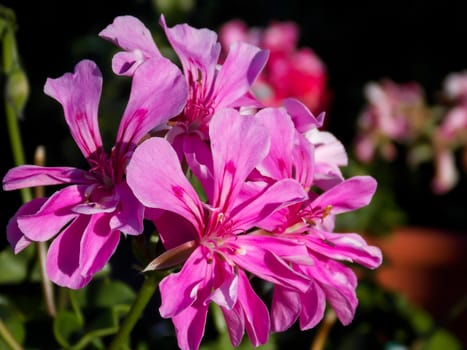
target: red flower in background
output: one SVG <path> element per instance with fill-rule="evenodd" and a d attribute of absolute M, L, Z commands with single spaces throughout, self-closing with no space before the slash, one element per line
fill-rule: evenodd
<path fill-rule="evenodd" d="M 297 23 L 290 21 L 283 22 L 275 21 L 265 28 L 249 27 L 241 19 L 234 19 L 222 25 L 219 31 L 219 38 L 223 47 L 228 47 L 235 41 L 246 41 L 269 51 L 270 55 L 266 66 L 253 86 L 253 91 L 257 98 L 266 106 L 281 106 L 284 99 L 292 97 L 301 101 L 314 113 L 319 113 L 328 108 L 330 97 L 330 92 L 327 85 L 328 81 L 327 68 L 319 56 L 309 47 L 298 48 L 299 29 Z"/>

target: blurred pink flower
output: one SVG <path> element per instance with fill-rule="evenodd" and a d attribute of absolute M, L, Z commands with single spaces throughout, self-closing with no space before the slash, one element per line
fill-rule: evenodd
<path fill-rule="evenodd" d="M 244 22 L 236 18 L 223 24 L 219 30 L 220 42 L 226 47 L 239 40 L 248 42 L 270 51 L 269 59 L 264 69 L 259 76 L 258 80 L 253 86 L 254 95 L 266 106 L 280 106 L 285 98 L 295 98 L 301 101 L 314 113 L 320 113 L 329 106 L 330 94 L 327 86 L 328 80 L 326 66 L 319 56 L 309 47 L 298 47 L 299 28 L 296 23 L 291 21 L 285 22 L 274 21 L 266 28 L 253 27 L 248 28 Z"/>

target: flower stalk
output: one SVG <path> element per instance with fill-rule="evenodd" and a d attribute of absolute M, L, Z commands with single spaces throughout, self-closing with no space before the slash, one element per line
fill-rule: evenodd
<path fill-rule="evenodd" d="M 140 318 L 149 301 L 154 294 L 158 287 L 159 283 L 165 274 L 159 273 L 147 273 L 144 280 L 132 305 L 121 326 L 112 341 L 108 349 L 109 350 L 117 350 L 122 349 L 127 342 L 129 335 Z"/>

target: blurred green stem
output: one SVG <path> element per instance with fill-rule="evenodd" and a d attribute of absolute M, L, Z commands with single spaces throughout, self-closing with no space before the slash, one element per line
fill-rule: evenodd
<path fill-rule="evenodd" d="M 5 108 L 7 125 L 13 157 L 15 165 L 21 165 L 26 163 L 26 159 L 19 123 L 22 111 L 26 103 L 28 95 L 28 83 L 25 74 L 20 65 L 14 33 L 15 29 L 14 12 L 7 8 L 2 6 L 0 9 L 3 29 L 1 38 L 3 50 L 3 68 L 6 78 Z M 42 284 L 47 310 L 50 316 L 54 317 L 56 313 L 52 285 L 46 274 L 45 267 L 45 263 L 46 249 L 45 242 L 38 242 L 37 247 L 42 279 Z M 21 193 L 23 204 L 33 199 L 33 194 L 31 188 L 23 188 Z M 38 165 L 44 165 L 45 153 L 38 151 L 35 156 L 35 163 Z M 36 189 L 35 197 L 43 196 L 43 188 Z"/>
<path fill-rule="evenodd" d="M 145 279 L 138 292 L 137 296 L 117 333 L 112 341 L 108 350 L 120 350 L 126 345 L 130 334 L 143 312 L 146 306 L 157 289 L 160 281 L 165 274 L 158 272 L 154 273 L 146 273 Z"/>
<path fill-rule="evenodd" d="M 22 350 L 22 347 L 17 343 L 15 339 L 6 326 L 1 318 L 0 319 L 0 337 L 7 345 L 11 350 Z"/>

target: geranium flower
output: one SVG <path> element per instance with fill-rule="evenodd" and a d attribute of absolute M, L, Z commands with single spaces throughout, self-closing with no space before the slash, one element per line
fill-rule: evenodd
<path fill-rule="evenodd" d="M 200 29 L 194 28 L 187 24 L 178 24 L 171 28 L 167 26 L 164 16 L 160 15 L 160 22 L 172 47 L 180 60 L 189 89 L 188 101 L 183 111 L 175 120 L 167 138 L 171 140 L 179 153 L 183 147 L 183 136 L 190 132 L 197 132 L 203 140 L 208 137 L 208 124 L 215 111 L 227 107 L 239 108 L 249 106 L 260 106 L 259 102 L 251 96 L 250 88 L 265 64 L 268 56 L 268 52 L 248 43 L 236 43 L 230 47 L 226 58 L 222 65 L 218 65 L 221 48 L 215 32 L 205 28 Z M 113 23 L 105 28 L 99 35 L 125 50 L 125 53 L 117 53 L 113 60 L 113 71 L 118 74 L 130 74 L 135 71 L 135 67 L 150 56 L 161 56 L 154 43 L 148 41 L 148 31 L 139 20 L 131 16 L 122 16 L 115 19 Z M 137 30 L 127 31 L 128 27 L 136 26 Z"/>
<path fill-rule="evenodd" d="M 290 286 L 301 291 L 307 290 L 309 285 L 307 278 L 291 269 L 287 261 L 306 258 L 304 246 L 295 242 L 268 235 L 255 234 L 256 224 L 267 219 L 270 214 L 282 207 L 302 200 L 307 197 L 301 185 L 293 179 L 286 179 L 269 184 L 245 182 L 248 176 L 269 151 L 270 141 L 268 130 L 253 116 L 240 116 L 238 111 L 228 108 L 215 113 L 210 123 L 211 160 L 191 170 L 198 176 L 201 169 L 212 178 L 204 183 L 204 191 L 207 195 L 207 203 L 202 202 L 182 170 L 173 147 L 163 138 L 151 138 L 139 146 L 128 166 L 128 182 L 137 197 L 145 206 L 174 213 L 169 217 L 159 216 L 155 223 L 164 242 L 171 242 L 170 236 L 185 236 L 185 242 L 164 254 L 174 257 L 174 251 L 186 247 L 183 255 L 190 255 L 179 272 L 171 274 L 160 282 L 161 302 L 160 312 L 163 317 L 172 319 L 176 329 L 179 347 L 183 349 L 197 349 L 203 336 L 209 302 L 219 305 L 225 317 L 231 341 L 234 346 L 239 345 L 246 330 L 253 345 L 257 346 L 267 341 L 270 328 L 270 320 L 266 306 L 253 289 L 248 278 L 249 273 L 275 284 Z M 147 268 L 156 269 L 164 257 L 159 257 Z"/>
<path fill-rule="evenodd" d="M 12 190 L 34 186 L 67 185 L 47 198 L 36 199 L 20 208 L 8 225 L 7 236 L 16 253 L 33 241 L 45 241 L 54 238 L 49 248 L 47 258 L 47 272 L 50 279 L 57 284 L 75 289 L 85 286 L 96 272 L 100 271 L 108 261 L 117 247 L 121 232 L 131 235 L 139 235 L 143 229 L 143 208 L 129 188 L 125 180 L 126 165 L 139 141 L 152 129 L 164 123 L 171 117 L 179 113 L 185 104 L 187 93 L 186 84 L 176 66 L 165 58 L 157 57 L 147 60 L 134 74 L 130 97 L 122 118 L 114 146 L 109 154 L 105 151 L 98 126 L 98 107 L 102 86 L 102 75 L 95 63 L 85 59 L 77 64 L 73 73 L 67 73 L 56 79 L 48 79 L 44 88 L 45 93 L 62 104 L 66 120 L 73 138 L 89 164 L 89 171 L 71 167 L 48 167 L 23 164 L 8 171 L 3 180 L 3 190 Z"/>
<path fill-rule="evenodd" d="M 357 176 L 339 182 L 319 193 L 314 190 L 314 172 L 316 168 L 314 160 L 314 145 L 297 130 L 290 115 L 283 109 L 276 109 L 269 112 L 265 109 L 256 114 L 271 134 L 272 146 L 269 153 L 257 168 L 262 175 L 279 180 L 293 178 L 300 182 L 308 194 L 308 199 L 281 209 L 272 214 L 265 222 L 258 225 L 281 238 L 303 243 L 307 248 L 309 257 L 314 264 L 291 263 L 297 272 L 310 278 L 310 287 L 306 292 L 298 291 L 282 285 L 275 285 L 272 302 L 272 327 L 274 331 L 285 331 L 299 318 L 301 329 L 308 329 L 315 326 L 323 317 L 327 299 L 332 306 L 341 322 L 346 325 L 352 320 L 358 302 L 355 291 L 357 284 L 356 276 L 350 268 L 341 263 L 341 261 L 356 262 L 370 268 L 376 268 L 381 262 L 381 252 L 378 248 L 369 246 L 358 234 L 352 233 L 341 234 L 332 232 L 334 228 L 334 220 L 336 215 L 361 208 L 369 203 L 376 189 L 376 181 L 370 176 Z M 329 158 L 330 164 L 334 163 L 333 159 Z"/>

